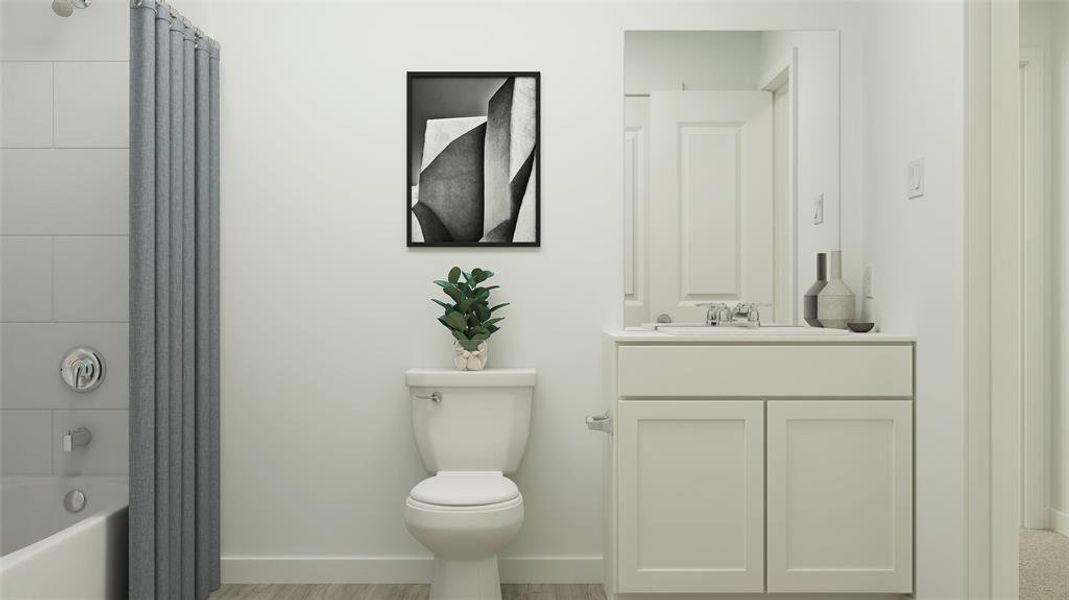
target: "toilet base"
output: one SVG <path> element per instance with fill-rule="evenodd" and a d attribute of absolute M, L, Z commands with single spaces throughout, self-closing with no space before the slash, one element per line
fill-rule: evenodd
<path fill-rule="evenodd" d="M 501 592 L 496 555 L 487 559 L 469 560 L 447 560 L 438 558 L 434 558 L 433 577 L 430 592 L 430 600 L 501 600 Z"/>

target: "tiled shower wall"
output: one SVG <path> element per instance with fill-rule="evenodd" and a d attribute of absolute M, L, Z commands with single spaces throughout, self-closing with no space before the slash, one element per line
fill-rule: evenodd
<path fill-rule="evenodd" d="M 121 475 L 127 472 L 128 404 L 128 59 L 125 4 L 92 6 L 65 20 L 53 15 L 47 2 L 14 2 L 2 5 L 2 44 L 0 56 L 2 175 L 0 216 L 2 297 L 0 301 L 0 407 L 2 472 L 6 475 L 88 474 Z M 97 390 L 80 395 L 68 389 L 59 378 L 58 366 L 67 349 L 88 345 L 103 353 L 107 378 Z M 62 432 L 82 426 L 92 431 L 92 443 L 69 454 L 63 453 Z"/>

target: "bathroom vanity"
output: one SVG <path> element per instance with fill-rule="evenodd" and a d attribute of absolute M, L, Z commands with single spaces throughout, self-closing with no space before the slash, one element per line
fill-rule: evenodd
<path fill-rule="evenodd" d="M 671 334 L 656 331 L 626 330 L 606 332 L 608 413 L 588 418 L 588 426 L 610 433 L 606 498 L 605 585 L 609 600 L 622 600 L 691 594 L 714 598 L 789 597 L 793 594 L 847 594 L 851 597 L 892 597 L 913 592 L 913 455 L 914 339 L 880 333 L 860 334 L 814 328 L 769 328 L 729 331 L 703 328 Z"/>

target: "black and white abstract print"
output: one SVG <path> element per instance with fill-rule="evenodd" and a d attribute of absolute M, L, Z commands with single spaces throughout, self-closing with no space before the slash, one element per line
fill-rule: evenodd
<path fill-rule="evenodd" d="M 406 207 L 409 246 L 538 246 L 540 242 L 539 161 L 539 72 L 506 73 L 480 73 L 422 72 L 408 74 L 408 196 Z"/>

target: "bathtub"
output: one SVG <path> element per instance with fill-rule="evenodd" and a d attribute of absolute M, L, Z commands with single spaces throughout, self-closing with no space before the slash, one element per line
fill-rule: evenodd
<path fill-rule="evenodd" d="M 0 558 L 0 598 L 7 600 L 117 600 L 127 598 L 127 515 L 128 487 L 126 478 L 78 477 L 5 477 L 0 483 L 0 544 L 3 554 Z M 72 490 L 81 490 L 85 500 L 83 509 L 76 513 L 68 512 L 66 497 Z M 74 496 L 72 500 L 75 505 L 80 497 Z"/>

